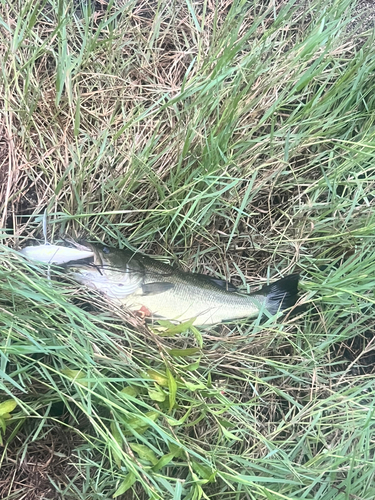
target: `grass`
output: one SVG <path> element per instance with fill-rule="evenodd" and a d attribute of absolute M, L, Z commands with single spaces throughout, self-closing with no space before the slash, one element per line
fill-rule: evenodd
<path fill-rule="evenodd" d="M 362 33 L 347 0 L 274 3 L 218 0 L 214 2 L 111 1 L 96 12 L 78 1 L 0 1 L 0 180 L 1 232 L 0 263 L 1 382 L 0 423 L 2 442 L 0 485 L 2 499 L 170 499 L 271 500 L 302 499 L 369 500 L 374 498 L 374 335 L 375 235 L 374 104 L 373 80 L 375 67 L 373 32 Z M 129 246 L 169 259 L 186 269 L 223 277 L 246 289 L 295 271 L 302 274 L 301 295 L 307 311 L 294 318 L 258 320 L 200 330 L 192 329 L 163 336 L 100 297 L 71 283 L 57 269 L 51 282 L 45 269 L 25 262 L 16 249 L 42 238 L 42 215 L 46 208 L 49 214 L 49 240 L 83 236 L 121 247 Z"/>

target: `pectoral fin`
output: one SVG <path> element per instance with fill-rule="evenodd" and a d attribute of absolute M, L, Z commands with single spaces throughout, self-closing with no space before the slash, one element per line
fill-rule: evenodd
<path fill-rule="evenodd" d="M 144 284 L 142 286 L 142 295 L 153 295 L 163 293 L 173 288 L 174 284 L 173 283 L 165 282 L 152 282 L 154 283 L 150 283 Z"/>

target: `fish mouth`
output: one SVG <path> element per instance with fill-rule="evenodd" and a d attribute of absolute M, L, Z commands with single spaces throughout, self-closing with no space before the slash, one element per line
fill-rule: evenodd
<path fill-rule="evenodd" d="M 68 273 L 73 274 L 82 274 L 85 272 L 90 272 L 90 274 L 96 272 L 102 276 L 105 274 L 105 270 L 116 271 L 120 272 L 120 270 L 112 266 L 100 263 L 101 264 L 95 263 L 95 256 L 86 259 L 78 260 L 69 262 L 64 266 Z"/>
<path fill-rule="evenodd" d="M 92 268 L 95 267 L 99 268 L 101 266 L 95 263 L 95 256 L 94 256 L 79 260 L 74 260 L 69 262 L 64 265 L 65 268 L 70 270 L 72 268 L 84 268 L 88 267 Z"/>
<path fill-rule="evenodd" d="M 65 269 L 71 274 L 82 274 L 86 272 L 92 274 L 96 272 L 101 276 L 105 276 L 107 270 L 113 273 L 118 273 L 123 275 L 124 273 L 139 272 L 139 270 L 128 268 L 128 267 L 124 270 L 112 265 L 108 262 L 103 262 L 102 260 L 98 263 L 95 255 L 92 257 L 87 257 L 89 258 L 74 261 L 70 261 L 70 262 L 64 265 Z"/>

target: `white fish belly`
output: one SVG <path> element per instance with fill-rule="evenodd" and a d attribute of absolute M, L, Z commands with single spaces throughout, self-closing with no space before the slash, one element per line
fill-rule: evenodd
<path fill-rule="evenodd" d="M 203 300 L 202 297 L 181 298 L 169 292 L 155 294 L 157 295 L 143 296 L 131 295 L 122 300 L 123 305 L 133 311 L 137 311 L 144 307 L 155 320 L 159 318 L 168 319 L 173 321 L 184 322 L 195 318 L 194 325 L 204 326 L 237 319 L 257 316 L 265 300 L 264 296 L 243 296 L 233 293 L 226 304 L 208 300 Z"/>

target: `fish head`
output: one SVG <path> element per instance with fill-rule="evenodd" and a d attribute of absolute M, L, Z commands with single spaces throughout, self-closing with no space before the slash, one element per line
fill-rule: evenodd
<path fill-rule="evenodd" d="M 76 281 L 90 288 L 95 289 L 103 293 L 109 298 L 122 299 L 135 292 L 141 286 L 144 276 L 141 264 L 136 258 L 132 258 L 132 254 L 127 254 L 123 251 L 96 244 L 85 243 L 85 247 L 89 249 L 93 252 L 93 257 L 84 261 L 74 262 L 67 264 L 66 268 L 69 275 Z"/>

